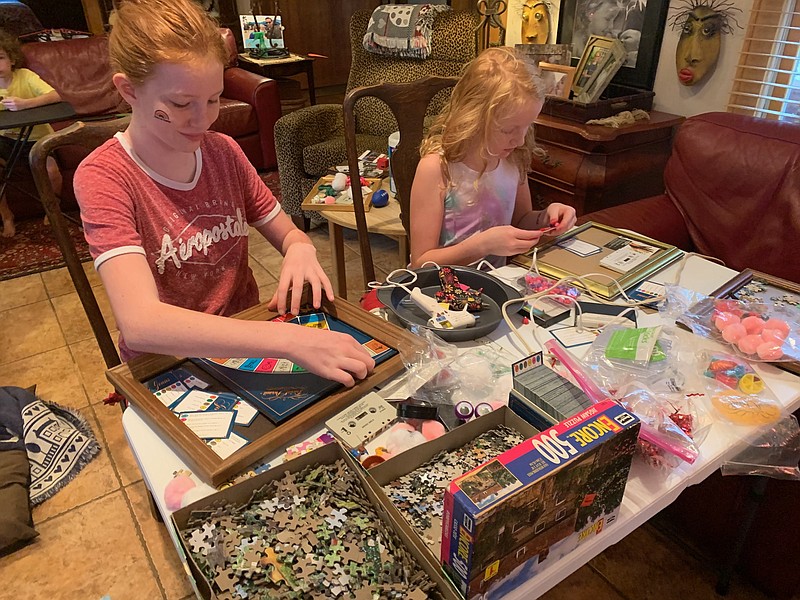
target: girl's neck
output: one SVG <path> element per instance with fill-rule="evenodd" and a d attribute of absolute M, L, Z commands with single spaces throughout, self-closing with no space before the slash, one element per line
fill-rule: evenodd
<path fill-rule="evenodd" d="M 7 88 L 12 84 L 14 75 L 12 70 L 12 72 L 6 77 L 0 77 L 0 88 Z"/>
<path fill-rule="evenodd" d="M 500 158 L 489 156 L 484 166 L 484 159 L 481 157 L 479 149 L 475 149 L 467 154 L 462 162 L 468 167 L 473 170 L 479 172 L 483 171 L 488 172 L 492 171 L 498 167 L 500 162 Z"/>
<path fill-rule="evenodd" d="M 179 152 L 169 147 L 157 138 L 148 135 L 135 126 L 135 114 L 128 129 L 124 133 L 132 149 L 141 162 L 154 172 L 163 177 L 176 182 L 187 183 L 193 181 L 197 167 L 197 161 L 194 152 Z"/>

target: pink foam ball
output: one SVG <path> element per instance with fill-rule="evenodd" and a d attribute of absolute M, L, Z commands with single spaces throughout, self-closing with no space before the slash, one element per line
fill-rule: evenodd
<path fill-rule="evenodd" d="M 763 330 L 765 326 L 765 322 L 759 316 L 752 316 L 745 317 L 741 322 L 744 326 L 749 334 L 759 334 Z"/>
<path fill-rule="evenodd" d="M 727 312 L 721 312 L 717 314 L 714 320 L 714 323 L 719 330 L 721 331 L 725 329 L 729 326 L 733 324 L 737 324 L 741 321 L 739 317 L 733 313 Z"/>
<path fill-rule="evenodd" d="M 770 318 L 772 319 L 767 320 L 764 326 L 765 329 L 770 329 L 779 330 L 783 335 L 783 339 L 789 336 L 790 331 L 790 327 L 788 323 L 784 320 L 775 318 Z"/>
<path fill-rule="evenodd" d="M 760 335 L 755 334 L 752 334 L 741 337 L 737 342 L 738 349 L 745 354 L 755 354 L 759 345 L 763 343 Z"/>
<path fill-rule="evenodd" d="M 324 199 L 324 203 L 329 205 L 335 203 L 335 197 L 331 196 L 326 196 Z"/>
<path fill-rule="evenodd" d="M 775 360 L 779 359 L 784 355 L 780 345 L 777 345 L 773 342 L 764 342 L 757 347 L 756 351 L 759 357 L 763 360 Z"/>
<path fill-rule="evenodd" d="M 722 329 L 722 336 L 724 340 L 730 343 L 734 343 L 747 335 L 747 332 L 744 325 L 738 322 L 729 325 Z"/>
<path fill-rule="evenodd" d="M 765 342 L 770 342 L 774 343 L 779 346 L 781 345 L 786 338 L 786 334 L 779 329 L 765 329 L 761 333 L 762 340 Z"/>
<path fill-rule="evenodd" d="M 437 438 L 445 434 L 446 432 L 444 425 L 438 421 L 434 420 L 427 420 L 422 423 L 421 431 L 423 436 L 429 441 Z"/>

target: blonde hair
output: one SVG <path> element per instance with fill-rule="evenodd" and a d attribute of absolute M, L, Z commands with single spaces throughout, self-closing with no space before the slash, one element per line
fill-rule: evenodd
<path fill-rule="evenodd" d="M 467 65 L 459 81 L 453 89 L 449 102 L 430 128 L 420 147 L 421 156 L 433 153 L 440 153 L 443 173 L 449 183 L 449 163 L 462 161 L 477 144 L 483 164 L 480 173 L 484 172 L 491 158 L 488 149 L 489 139 L 493 131 L 497 129 L 499 120 L 521 109 L 525 103 L 532 99 L 544 99 L 544 94 L 537 68 L 521 54 L 508 47 L 487 48 Z M 535 145 L 533 125 L 526 134 L 524 144 L 512 152 L 508 159 L 519 169 L 521 183 L 530 168 L 532 155 L 538 151 Z"/>
<path fill-rule="evenodd" d="M 150 76 L 155 65 L 164 62 L 182 62 L 192 58 L 211 56 L 220 60 L 222 66 L 227 63 L 228 53 L 217 25 L 202 9 L 199 4 L 191 0 L 126 0 L 118 5 L 115 22 L 110 35 L 109 48 L 111 64 L 115 72 L 124 73 L 133 83 L 141 83 Z"/>

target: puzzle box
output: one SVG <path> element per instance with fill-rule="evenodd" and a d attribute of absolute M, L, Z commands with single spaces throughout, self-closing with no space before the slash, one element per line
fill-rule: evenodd
<path fill-rule="evenodd" d="M 539 434 L 452 482 L 446 493 L 442 529 L 441 561 L 446 572 L 464 597 L 472 600 L 490 592 L 500 595 L 534 576 L 543 562 L 557 560 L 615 521 L 622 501 L 639 430 L 638 418 L 613 401 L 604 401 Z"/>

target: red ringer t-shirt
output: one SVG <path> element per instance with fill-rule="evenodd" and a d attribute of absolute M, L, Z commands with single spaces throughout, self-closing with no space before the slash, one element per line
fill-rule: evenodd
<path fill-rule="evenodd" d="M 95 150 L 81 163 L 74 177 L 75 192 L 80 206 L 85 235 L 97 270 L 106 261 L 121 254 L 136 253 L 145 256 L 152 272 L 161 302 L 211 314 L 229 316 L 256 304 L 259 300 L 257 285 L 248 263 L 248 224 L 258 228 L 276 216 L 281 207 L 236 143 L 224 134 L 207 132 L 196 154 L 197 167 L 194 179 L 187 183 L 172 181 L 157 174 L 142 163 L 121 133 Z M 126 361 L 134 356 L 120 335 L 119 345 L 122 358 Z"/>

